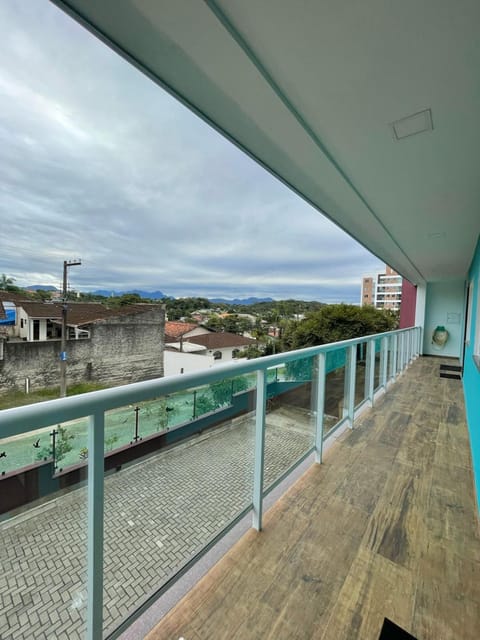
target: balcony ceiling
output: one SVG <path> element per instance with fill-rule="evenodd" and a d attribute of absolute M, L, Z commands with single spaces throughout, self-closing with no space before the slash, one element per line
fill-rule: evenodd
<path fill-rule="evenodd" d="M 182 100 L 384 261 L 415 283 L 465 276 L 480 229 L 480 181 L 479 177 L 480 117 L 480 3 L 476 0 L 405 0 L 387 3 L 380 0 L 305 0 L 298 2 L 279 0 L 204 1 L 192 0 L 54 0 L 59 5 L 152 78 Z M 430 108 L 434 129 L 395 141 L 390 123 Z"/>

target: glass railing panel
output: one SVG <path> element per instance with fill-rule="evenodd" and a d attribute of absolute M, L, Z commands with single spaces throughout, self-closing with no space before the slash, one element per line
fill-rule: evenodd
<path fill-rule="evenodd" d="M 255 373 L 246 375 L 235 376 L 194 390 L 190 392 L 192 397 L 191 402 L 192 406 L 191 419 L 196 419 L 209 413 L 219 411 L 227 407 L 236 405 L 235 397 L 247 391 L 255 389 L 256 381 Z M 187 400 L 187 404 L 190 404 L 190 400 Z"/>
<path fill-rule="evenodd" d="M 398 343 L 397 341 L 398 346 L 397 367 L 397 372 L 398 374 L 402 372 L 403 368 L 404 357 L 405 339 L 404 334 L 400 334 L 398 337 Z"/>
<path fill-rule="evenodd" d="M 385 363 L 386 368 L 385 373 L 385 382 L 388 386 L 389 378 L 390 365 L 391 357 L 391 342 L 388 336 L 385 342 L 386 355 L 385 358 Z"/>
<path fill-rule="evenodd" d="M 376 391 L 381 387 L 382 383 L 382 338 L 376 338 L 374 342 L 375 342 L 375 354 L 374 377 L 374 391 Z"/>
<path fill-rule="evenodd" d="M 345 368 L 347 348 L 340 348 L 326 354 L 325 402 L 324 419 L 324 435 L 328 435 L 328 433 L 344 416 L 345 394 Z"/>
<path fill-rule="evenodd" d="M 0 478 L 4 475 L 38 463 L 43 460 L 51 459 L 52 455 L 51 444 L 51 433 L 55 427 L 45 427 L 45 428 L 4 439 L 0 439 Z M 0 500 L 5 497 L 2 492 L 0 495 Z"/>
<path fill-rule="evenodd" d="M 312 392 L 313 364 L 313 357 L 295 360 L 280 367 L 275 382 L 267 386 L 267 400 L 265 442 L 264 486 L 265 492 L 313 447 L 314 441 L 314 396 Z"/>
<path fill-rule="evenodd" d="M 58 473 L 73 465 L 82 464 L 82 452 L 87 446 L 87 418 L 80 419 L 55 425 L 19 435 L 9 439 L 0 440 L 0 477 L 6 473 L 20 470 L 25 467 L 34 465 L 41 461 L 51 460 L 54 471 Z"/>
<path fill-rule="evenodd" d="M 232 377 L 213 384 L 183 393 L 183 401 L 193 402 L 195 390 L 197 417 L 143 439 L 123 452 L 119 464 L 112 458 L 105 480 L 104 600 L 104 630 L 108 634 L 197 554 L 216 536 L 222 533 L 238 515 L 251 506 L 253 493 L 253 466 L 255 423 L 255 389 L 249 389 L 251 382 Z M 164 406 L 172 406 L 174 400 L 172 395 L 164 399 Z M 155 407 L 161 407 L 161 399 L 154 402 Z M 133 455 L 136 448 L 140 456 Z"/>
<path fill-rule="evenodd" d="M 194 393 L 190 392 L 180 392 L 151 400 L 140 402 L 107 412 L 105 416 L 105 451 L 108 452 L 120 447 L 130 445 L 144 439 L 164 432 L 193 419 L 194 409 Z"/>
<path fill-rule="evenodd" d="M 409 340 L 407 331 L 402 334 L 402 358 L 401 369 L 403 370 L 407 367 L 408 361 L 408 340 Z"/>
<path fill-rule="evenodd" d="M 67 431 L 54 425 L 0 440 L 0 601 L 1 605 L 0 626 L 0 638 L 7 640 L 30 640 L 34 638 L 69 638 L 79 640 L 85 637 L 86 625 L 86 547 L 87 517 L 86 468 L 81 474 L 56 473 L 52 448 L 52 433 L 56 432 L 57 461 L 59 465 L 72 453 L 74 440 Z"/>
<path fill-rule="evenodd" d="M 356 350 L 356 365 L 355 388 L 354 406 L 357 407 L 365 401 L 368 391 L 366 383 L 367 367 L 367 342 L 358 343 Z"/>

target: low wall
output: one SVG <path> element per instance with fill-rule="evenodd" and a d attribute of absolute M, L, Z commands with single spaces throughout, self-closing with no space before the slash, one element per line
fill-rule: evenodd
<path fill-rule="evenodd" d="M 112 385 L 129 383 L 163 376 L 163 357 L 164 311 L 161 308 L 139 314 L 120 316 L 96 323 L 91 326 L 91 337 L 87 339 L 71 340 L 67 341 L 67 384 L 88 381 L 93 381 Z M 23 341 L 7 341 L 3 343 L 3 358 L 0 362 L 0 392 L 15 389 L 23 390 L 25 386 L 25 379 L 29 378 L 31 390 L 59 385 L 61 340 L 29 342 Z"/>

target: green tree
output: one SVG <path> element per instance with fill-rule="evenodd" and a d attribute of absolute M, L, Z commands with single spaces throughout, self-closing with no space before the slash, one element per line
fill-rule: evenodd
<path fill-rule="evenodd" d="M 126 293 L 119 297 L 118 301 L 121 307 L 122 306 L 123 306 L 145 302 L 145 298 L 144 300 L 139 294 L 135 293 Z"/>
<path fill-rule="evenodd" d="M 44 290 L 38 289 L 40 290 L 35 291 L 34 296 L 37 299 L 43 301 L 51 300 L 52 294 L 52 293 L 53 292 Z"/>
<path fill-rule="evenodd" d="M 214 402 L 214 406 L 217 408 L 231 403 L 233 394 L 246 390 L 248 387 L 248 380 L 243 376 L 236 376 L 238 377 L 226 379 L 211 385 L 210 390 Z"/>
<path fill-rule="evenodd" d="M 6 276 L 6 274 L 1 274 L 0 279 L 0 290 L 7 290 L 8 286 L 13 285 L 14 281 L 14 279 Z"/>
<path fill-rule="evenodd" d="M 213 331 L 233 333 L 241 335 L 245 332 L 252 330 L 252 323 L 249 318 L 239 317 L 238 314 L 230 314 L 223 317 L 217 316 L 213 316 L 203 325 Z"/>
<path fill-rule="evenodd" d="M 119 439 L 119 438 L 117 434 L 113 434 L 105 438 L 105 446 L 108 451 L 110 451 L 113 449 L 114 445 Z"/>
<path fill-rule="evenodd" d="M 10 277 L 6 276 L 6 274 L 1 274 L 0 279 L 0 290 L 3 290 L 11 292 L 20 292 L 21 290 L 20 288 L 14 285 L 15 279 Z"/>
<path fill-rule="evenodd" d="M 196 393 L 195 405 L 194 418 L 201 416 L 212 411 L 216 408 L 215 403 L 211 395 L 204 391 L 197 390 Z"/>
<path fill-rule="evenodd" d="M 397 318 L 391 313 L 376 309 L 372 306 L 359 307 L 345 304 L 326 305 L 320 310 L 310 314 L 304 319 L 288 326 L 283 337 L 283 345 L 284 350 L 298 349 L 345 340 L 388 331 L 395 329 L 397 325 Z"/>
<path fill-rule="evenodd" d="M 180 318 L 187 317 L 195 311 L 202 309 L 209 309 L 213 306 L 208 299 L 199 297 L 189 297 L 176 299 L 172 298 L 165 299 L 166 309 L 169 320 L 179 320 Z"/>
<path fill-rule="evenodd" d="M 59 425 L 57 427 L 55 439 L 55 464 L 58 465 L 73 448 L 71 441 L 75 439 L 75 435 L 68 432 L 66 428 Z M 43 447 L 37 454 L 37 459 L 40 460 L 53 456 L 53 450 L 49 447 Z"/>
<path fill-rule="evenodd" d="M 157 433 L 158 432 L 166 430 L 170 426 L 175 423 L 175 417 L 178 412 L 178 405 L 175 400 L 175 396 L 166 396 L 152 402 L 148 402 L 141 406 L 140 421 L 145 418 L 147 431 L 152 433 L 153 427 Z"/>

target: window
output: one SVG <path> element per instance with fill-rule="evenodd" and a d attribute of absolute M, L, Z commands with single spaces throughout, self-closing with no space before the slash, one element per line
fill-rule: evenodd
<path fill-rule="evenodd" d="M 218 350 L 213 353 L 213 356 L 215 360 L 219 360 L 222 359 L 222 355 L 221 351 L 218 351 Z"/>
<path fill-rule="evenodd" d="M 232 356 L 233 358 L 237 358 L 239 353 L 240 353 L 240 350 L 238 349 L 233 349 L 232 352 Z"/>

